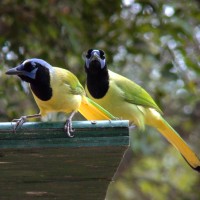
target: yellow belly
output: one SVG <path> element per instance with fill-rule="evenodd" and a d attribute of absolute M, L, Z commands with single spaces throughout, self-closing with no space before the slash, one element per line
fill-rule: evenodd
<path fill-rule="evenodd" d="M 58 97 L 54 96 L 49 100 L 47 101 L 43 101 L 39 99 L 33 94 L 35 100 L 40 110 L 40 114 L 43 116 L 50 112 L 62 112 L 69 113 L 73 111 L 77 111 L 80 105 L 82 98 L 80 95 L 65 94 L 63 92 L 61 95 L 60 93 Z"/>
<path fill-rule="evenodd" d="M 100 99 L 95 99 L 91 96 L 86 88 L 87 96 L 100 105 L 116 117 L 117 117 L 120 119 L 130 120 L 130 122 L 135 124 L 141 128 L 144 128 L 144 114 L 139 106 L 132 104 L 124 100 L 122 92 L 116 87 L 114 87 L 116 86 L 110 87 L 108 91 L 104 97 Z"/>

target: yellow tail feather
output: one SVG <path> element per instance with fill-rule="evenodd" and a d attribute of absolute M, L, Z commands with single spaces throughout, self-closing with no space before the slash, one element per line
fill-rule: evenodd
<path fill-rule="evenodd" d="M 99 105 L 90 99 L 84 96 L 83 96 L 81 104 L 78 111 L 88 120 L 111 120 L 116 119 L 116 118 L 103 108 Z"/>
<path fill-rule="evenodd" d="M 200 171 L 200 161 L 198 157 L 197 156 L 185 142 L 173 128 L 161 117 L 158 119 L 155 126 L 158 130 L 173 146 L 181 153 L 184 158 L 193 169 L 198 171 L 199 173 Z"/>

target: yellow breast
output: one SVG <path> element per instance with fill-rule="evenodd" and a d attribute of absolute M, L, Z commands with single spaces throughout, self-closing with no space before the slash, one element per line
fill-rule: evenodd
<path fill-rule="evenodd" d="M 82 100 L 82 96 L 83 94 L 80 84 L 78 80 L 72 73 L 67 70 L 59 68 L 54 67 L 54 69 L 50 74 L 50 82 L 52 90 L 52 96 L 49 100 L 45 101 L 40 100 L 40 99 L 33 94 L 35 100 L 40 110 L 40 114 L 43 116 L 50 112 L 62 112 L 69 113 L 73 111 L 78 109 Z"/>

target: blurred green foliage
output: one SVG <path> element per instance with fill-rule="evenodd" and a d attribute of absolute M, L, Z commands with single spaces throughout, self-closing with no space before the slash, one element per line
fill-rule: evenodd
<path fill-rule="evenodd" d="M 154 98 L 165 113 L 165 117 L 200 156 L 200 139 L 199 135 L 200 129 L 199 119 L 200 115 L 200 22 L 199 1 L 157 0 L 111 0 L 105 1 L 95 0 L 61 1 L 53 0 L 34 1 L 22 0 L 1 0 L 0 9 L 0 117 L 0 121 L 7 121 L 25 114 L 32 114 L 38 112 L 37 108 L 26 84 L 20 82 L 18 78 L 5 76 L 5 71 L 9 68 L 15 66 L 25 59 L 32 57 L 38 57 L 46 60 L 53 65 L 69 69 L 79 77 L 80 81 L 84 84 L 85 78 L 82 55 L 88 48 L 101 48 L 106 52 L 109 68 L 133 80 L 145 88 Z M 192 171 L 178 153 L 154 130 L 148 128 L 145 133 L 139 133 L 134 130 L 132 134 L 134 155 L 131 167 L 126 172 L 122 179 L 116 183 L 111 185 L 109 190 L 108 199 L 120 199 L 124 200 L 139 199 L 199 199 L 200 193 L 200 179 L 198 174 Z"/>

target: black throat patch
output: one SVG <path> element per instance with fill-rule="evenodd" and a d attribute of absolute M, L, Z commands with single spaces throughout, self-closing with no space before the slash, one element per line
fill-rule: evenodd
<path fill-rule="evenodd" d="M 98 73 L 90 73 L 90 72 L 85 66 L 85 68 L 87 75 L 87 82 L 86 84 L 89 92 L 92 97 L 96 99 L 100 99 L 104 97 L 106 94 L 109 88 L 109 76 L 108 71 L 106 67 L 105 68 L 98 71 Z"/>
<path fill-rule="evenodd" d="M 36 77 L 32 82 L 31 80 L 30 85 L 31 89 L 36 96 L 41 100 L 44 101 L 49 101 L 52 96 L 52 89 L 50 83 L 50 77 L 49 70 L 45 68 L 39 68 L 37 72 Z"/>

